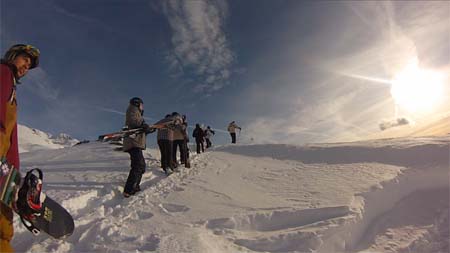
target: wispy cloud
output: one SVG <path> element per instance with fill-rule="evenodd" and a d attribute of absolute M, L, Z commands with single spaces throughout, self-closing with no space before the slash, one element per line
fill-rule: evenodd
<path fill-rule="evenodd" d="M 227 84 L 232 72 L 231 68 L 235 57 L 229 45 L 224 29 L 225 21 L 228 14 L 228 7 L 226 2 L 222 0 L 204 0 L 190 1 L 172 0 L 164 2 L 163 7 L 164 14 L 166 15 L 173 33 L 171 40 L 173 48 L 168 54 L 166 58 L 171 71 L 173 71 L 177 77 L 189 74 L 196 76 L 197 83 L 194 88 L 195 92 L 203 92 L 210 93 L 219 90 Z"/>
<path fill-rule="evenodd" d="M 127 115 L 125 114 L 127 113 L 113 109 L 97 106 L 91 106 L 94 108 L 98 110 L 111 113 L 123 116 Z M 144 116 L 144 119 L 147 120 L 156 120 L 156 118 L 152 117 L 148 117 Z"/>
<path fill-rule="evenodd" d="M 113 28 L 113 27 L 102 22 L 98 19 L 93 18 L 83 15 L 77 13 L 69 10 L 65 8 L 60 4 L 65 2 L 64 1 L 52 0 L 44 0 L 46 1 L 41 1 L 41 2 L 54 11 L 59 14 L 70 18 L 89 25 L 91 26 L 95 26 L 105 30 L 113 34 L 129 39 L 129 36 L 120 32 L 116 29 Z"/>
<path fill-rule="evenodd" d="M 59 95 L 59 89 L 55 88 L 50 81 L 47 73 L 41 68 L 37 68 L 30 71 L 26 77 L 26 85 L 23 86 L 27 89 L 41 98 L 47 101 L 54 101 L 58 99 Z"/>
<path fill-rule="evenodd" d="M 121 111 L 119 111 L 112 109 L 102 107 L 94 106 L 92 106 L 96 109 L 101 111 L 108 112 L 124 116 L 125 114 L 126 116 L 126 113 Z"/>

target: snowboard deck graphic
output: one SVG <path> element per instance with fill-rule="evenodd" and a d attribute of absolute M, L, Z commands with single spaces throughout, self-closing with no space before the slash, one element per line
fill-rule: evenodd
<path fill-rule="evenodd" d="M 68 211 L 55 201 L 42 193 L 44 200 L 42 203 L 42 207 L 39 213 L 39 215 L 35 215 L 33 219 L 30 221 L 33 226 L 42 231 L 57 239 L 61 239 L 70 236 L 73 232 L 75 227 L 73 218 Z"/>

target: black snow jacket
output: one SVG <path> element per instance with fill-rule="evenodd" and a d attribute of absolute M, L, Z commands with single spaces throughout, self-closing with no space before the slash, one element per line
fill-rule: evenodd
<path fill-rule="evenodd" d="M 203 141 L 205 136 L 205 132 L 199 127 L 201 126 L 196 126 L 196 127 L 193 132 L 193 135 L 192 136 L 197 140 L 195 141 L 199 142 Z"/>

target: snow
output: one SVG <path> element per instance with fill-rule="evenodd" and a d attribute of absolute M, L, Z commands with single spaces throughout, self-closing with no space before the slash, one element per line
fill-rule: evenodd
<path fill-rule="evenodd" d="M 21 154 L 22 170 L 38 167 L 44 171 L 44 191 L 69 210 L 75 219 L 75 234 L 64 240 L 56 240 L 44 235 L 35 237 L 24 228 L 16 216 L 13 246 L 19 252 L 271 252 L 449 252 L 449 150 L 450 135 L 438 137 L 416 137 L 347 143 L 320 144 L 297 146 L 276 144 L 258 145 L 229 145 L 216 147 L 203 154 L 191 154 L 192 167 L 166 177 L 159 167 L 159 152 L 153 148 L 144 151 L 148 167 L 141 184 L 142 192 L 125 200 L 121 194 L 129 169 L 129 154 L 117 150 L 118 146 L 104 143 L 93 142 L 65 148 L 36 150 Z"/>
<path fill-rule="evenodd" d="M 78 140 L 74 139 L 68 135 L 62 133 L 54 137 L 52 135 L 39 130 L 27 127 L 19 124 L 18 126 L 19 152 L 22 153 L 44 149 L 58 149 L 72 146 L 78 142 Z"/>

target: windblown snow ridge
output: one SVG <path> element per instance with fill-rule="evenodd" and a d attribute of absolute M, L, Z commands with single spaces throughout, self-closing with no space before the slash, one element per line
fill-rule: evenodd
<path fill-rule="evenodd" d="M 304 146 L 297 146 L 281 144 L 248 145 L 224 146 L 216 148 L 215 150 L 253 157 L 270 157 L 281 160 L 291 160 L 300 161 L 307 164 L 316 163 L 338 164 L 359 163 L 379 163 L 409 167 L 413 167 L 425 164 L 429 165 L 436 164 L 448 164 L 449 160 L 449 149 L 450 137 L 447 139 L 441 139 L 435 140 L 428 138 L 405 139 L 401 141 L 396 140 L 375 141 L 368 143 L 361 142 L 357 143 L 329 144 L 323 144 Z"/>
<path fill-rule="evenodd" d="M 399 176 L 371 187 L 369 191 L 355 195 L 351 208 L 352 212 L 348 212 L 347 217 L 351 217 L 311 236 L 302 236 L 298 233 L 297 240 L 303 241 L 295 247 L 290 244 L 273 248 L 268 247 L 267 240 L 259 242 L 244 240 L 238 240 L 238 244 L 257 251 L 267 250 L 272 251 L 285 251 L 308 252 L 312 250 L 319 252 L 358 252 L 368 250 L 372 252 L 421 252 L 425 249 L 430 252 L 445 252 L 449 251 L 448 230 L 442 228 L 448 225 L 449 207 L 449 171 L 450 151 L 448 138 L 413 138 L 409 139 L 376 141 L 368 143 L 353 143 L 313 145 L 302 147 L 276 144 L 262 145 L 240 145 L 219 147 L 214 150 L 218 151 L 253 157 L 298 161 L 307 164 L 362 164 L 372 163 L 393 165 L 403 168 Z M 243 222 L 232 220 L 219 220 L 213 222 L 213 226 L 218 222 L 227 227 L 236 229 L 249 226 L 232 224 Z M 294 222 L 302 219 L 300 214 L 298 219 L 289 219 L 293 223 L 292 228 L 300 224 Z M 301 212 L 308 214 L 308 209 Z"/>

